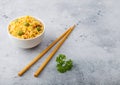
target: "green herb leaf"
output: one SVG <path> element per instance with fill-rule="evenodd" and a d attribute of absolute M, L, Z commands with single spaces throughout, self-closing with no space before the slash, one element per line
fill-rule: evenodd
<path fill-rule="evenodd" d="M 61 73 L 63 73 L 67 71 L 64 67 L 60 65 L 61 66 L 57 67 L 57 70 Z"/>
<path fill-rule="evenodd" d="M 66 61 L 66 56 L 63 54 L 59 54 L 59 57 L 58 55 L 56 59 L 57 65 L 56 66 L 58 71 L 61 73 L 63 73 L 67 71 L 71 70 L 72 66 L 73 68 L 73 63 L 71 59 L 70 59 Z"/>

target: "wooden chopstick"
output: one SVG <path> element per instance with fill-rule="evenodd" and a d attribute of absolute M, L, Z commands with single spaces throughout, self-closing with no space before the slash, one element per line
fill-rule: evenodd
<path fill-rule="evenodd" d="M 17 74 L 20 76 L 21 76 L 28 70 L 33 66 L 31 65 L 33 65 L 44 55 L 46 55 L 44 54 L 50 50 L 48 49 L 50 49 L 59 41 L 68 33 L 66 32 L 69 32 L 71 28 L 68 29 L 68 30 L 63 33 L 60 37 L 55 40 L 45 49 L 37 56 L 27 65 Z"/>
<path fill-rule="evenodd" d="M 51 53 L 47 58 L 37 70 L 34 74 L 35 78 L 36 76 L 37 78 L 40 73 L 45 67 L 49 62 L 58 50 L 67 38 L 72 31 L 75 27 L 75 24 L 73 27 L 72 26 L 70 30 L 63 38 L 57 45 Z"/>

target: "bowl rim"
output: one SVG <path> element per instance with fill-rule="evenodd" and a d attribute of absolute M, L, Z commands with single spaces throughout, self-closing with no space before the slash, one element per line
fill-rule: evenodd
<path fill-rule="evenodd" d="M 43 28 L 44 28 L 42 33 L 41 33 L 35 37 L 26 39 L 18 38 L 10 34 L 8 26 L 9 26 L 10 22 L 11 22 L 16 19 L 19 18 L 21 17 L 19 17 L 13 19 L 8 23 L 7 30 L 8 35 L 15 39 L 20 40 L 27 41 L 28 40 L 32 40 L 37 38 L 43 35 L 45 31 L 45 25 L 43 21 L 39 18 L 32 16 L 34 18 L 38 20 L 43 24 Z M 31 15 L 27 15 L 25 16 L 30 16 Z M 24 16 L 20 16 L 23 17 L 24 17 Z"/>

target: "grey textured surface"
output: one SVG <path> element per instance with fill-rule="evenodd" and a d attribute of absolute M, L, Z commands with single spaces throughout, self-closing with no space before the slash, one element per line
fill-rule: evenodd
<path fill-rule="evenodd" d="M 0 35 L 0 85 L 120 85 L 120 9 L 120 0 L 0 0 L 0 30 L 1 28 Z M 46 26 L 46 34 L 44 39 L 42 43 L 38 46 L 34 48 L 26 50 L 14 47 L 9 39 L 6 31 L 8 23 L 13 19 L 17 17 L 23 16 L 24 15 L 29 15 L 37 17 L 43 20 Z M 78 25 L 67 40 L 44 70 L 39 76 L 39 77 L 34 79 L 33 74 L 36 70 L 42 63 L 49 53 L 48 53 L 40 60 L 26 73 L 22 77 L 18 77 L 17 74 L 21 69 L 49 44 L 69 27 L 75 23 L 78 23 Z M 74 66 L 72 70 L 66 73 L 61 74 L 56 71 L 56 64 L 55 60 L 56 56 L 61 53 L 65 54 L 74 61 Z"/>

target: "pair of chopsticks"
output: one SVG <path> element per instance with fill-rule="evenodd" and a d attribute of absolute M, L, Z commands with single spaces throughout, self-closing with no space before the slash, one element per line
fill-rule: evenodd
<path fill-rule="evenodd" d="M 63 33 L 60 37 L 55 40 L 45 49 L 37 56 L 27 65 L 17 74 L 20 76 L 22 76 L 25 72 L 31 68 L 31 66 L 35 64 L 41 57 L 45 55 L 45 53 L 46 53 L 59 41 L 60 41 L 53 50 L 50 54 L 42 64 L 36 71 L 34 74 L 35 77 L 39 77 L 38 76 L 45 67 L 47 65 L 54 55 L 58 50 L 67 38 L 73 30 L 75 27 L 75 25 L 74 25 L 71 27 Z"/>

